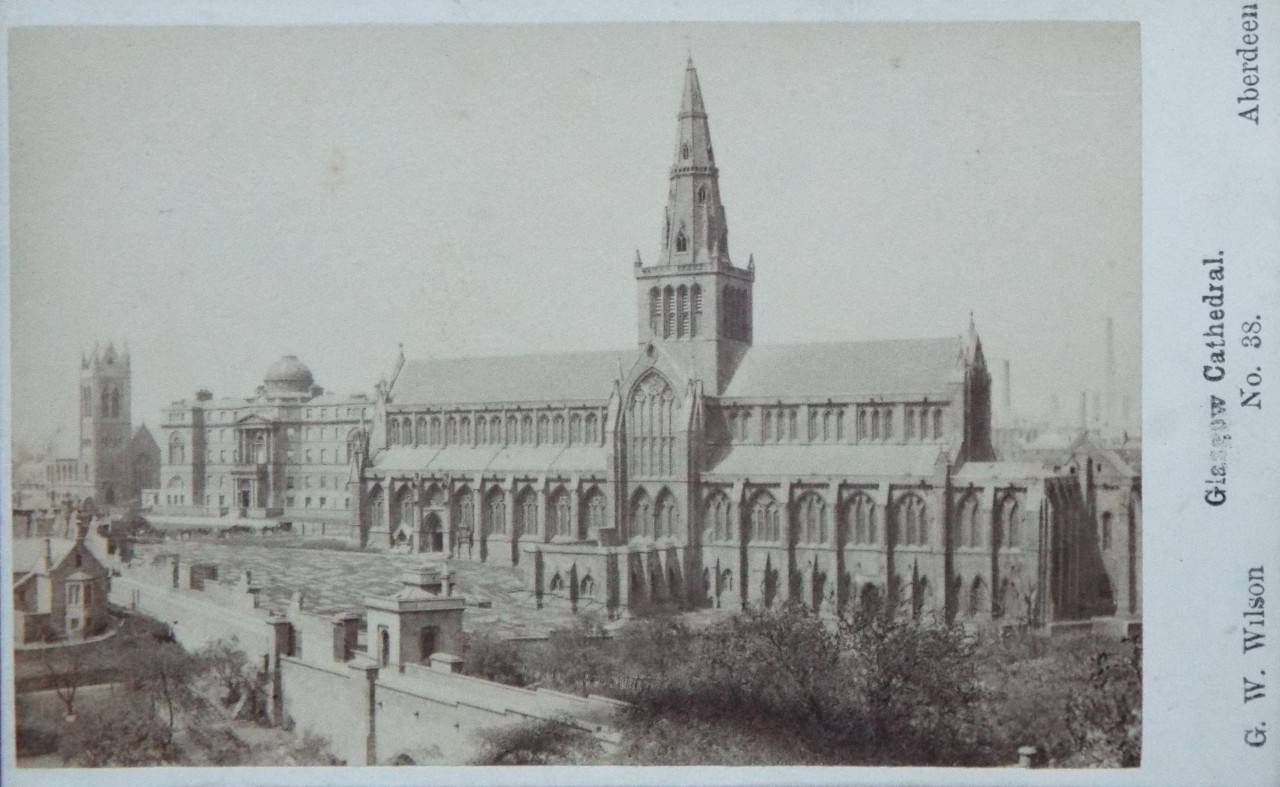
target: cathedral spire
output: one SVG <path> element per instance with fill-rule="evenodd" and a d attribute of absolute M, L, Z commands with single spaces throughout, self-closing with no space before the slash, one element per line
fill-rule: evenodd
<path fill-rule="evenodd" d="M 671 182 L 665 220 L 661 265 L 709 264 L 715 266 L 730 264 L 725 214 L 718 187 L 718 172 L 715 163 L 706 110 L 697 72 L 690 57 L 686 66 L 680 107 L 677 117 L 677 137 L 670 174 Z"/>

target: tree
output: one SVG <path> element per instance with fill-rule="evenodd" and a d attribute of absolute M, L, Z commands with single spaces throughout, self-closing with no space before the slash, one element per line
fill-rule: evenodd
<path fill-rule="evenodd" d="M 527 765 L 582 764 L 599 755 L 602 750 L 601 744 L 594 737 L 565 721 L 540 719 L 527 721 L 504 727 L 479 732 L 483 742 L 482 750 L 471 763 L 477 765 Z"/>
<path fill-rule="evenodd" d="M 467 633 L 466 638 L 464 667 L 466 674 L 492 681 L 514 686 L 526 686 L 529 680 L 523 660 L 515 645 L 510 641 L 482 633 Z"/>
<path fill-rule="evenodd" d="M 58 750 L 66 763 L 87 767 L 130 767 L 176 763 L 179 755 L 171 730 L 156 713 L 156 706 L 145 697 L 130 692 L 79 715 L 64 733 Z"/>
<path fill-rule="evenodd" d="M 146 643 L 139 641 L 129 641 L 122 659 L 121 678 L 127 691 L 133 692 L 150 703 L 164 721 L 168 734 L 172 735 L 180 711 L 198 708 L 200 704 L 199 696 L 193 691 L 193 683 L 199 672 L 200 663 L 175 642 L 169 641 Z"/>
<path fill-rule="evenodd" d="M 195 655 L 197 667 L 205 676 L 215 682 L 221 695 L 218 700 L 223 708 L 231 708 L 232 717 L 238 716 L 247 707 L 252 718 L 262 718 L 266 711 L 266 694 L 265 675 L 255 668 L 239 644 L 238 638 L 234 635 L 229 639 L 222 639 L 206 642 Z"/>
<path fill-rule="evenodd" d="M 75 720 L 75 699 L 81 676 L 80 648 L 73 646 L 49 648 L 42 653 L 40 659 L 47 676 L 64 708 L 67 721 Z"/>

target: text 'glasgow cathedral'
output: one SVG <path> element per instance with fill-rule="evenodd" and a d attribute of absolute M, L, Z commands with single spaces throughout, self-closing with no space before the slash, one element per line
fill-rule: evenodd
<path fill-rule="evenodd" d="M 982 620 L 1002 617 L 1035 624 L 1105 615 L 1140 615 L 1141 472 L 1114 451 L 1083 437 L 1056 461 L 997 461 L 991 418 L 991 377 L 972 320 L 964 338 L 763 346 L 753 344 L 754 262 L 734 263 L 708 122 L 696 71 L 690 62 L 685 75 L 661 247 L 651 266 L 635 258 L 638 348 L 623 351 L 429 361 L 400 359 L 374 398 L 326 396 L 296 357 L 278 361 L 254 399 L 214 399 L 206 393 L 169 408 L 161 443 L 166 461 L 152 502 L 154 514 L 286 523 L 297 533 L 353 538 L 370 545 L 520 567 L 533 593 L 614 612 L 655 603 L 741 607 L 797 601 L 823 611 L 896 601 L 912 612 Z"/>

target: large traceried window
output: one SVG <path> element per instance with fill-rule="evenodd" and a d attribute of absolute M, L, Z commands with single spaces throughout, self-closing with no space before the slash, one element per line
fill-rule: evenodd
<path fill-rule="evenodd" d="M 522 534 L 538 534 L 537 494 L 527 486 L 519 495 L 516 502 L 515 521 L 515 531 L 512 536 L 518 536 Z"/>
<path fill-rule="evenodd" d="M 894 543 L 909 546 L 922 546 L 928 544 L 928 525 L 925 506 L 920 497 L 914 494 L 907 494 L 897 501 L 895 509 L 895 536 Z"/>
<path fill-rule="evenodd" d="M 495 534 L 503 534 L 507 533 L 505 495 L 500 488 L 494 486 L 486 496 L 484 510 L 484 529 L 486 533 Z M 479 420 L 477 424 L 483 424 L 484 420 Z"/>
<path fill-rule="evenodd" d="M 704 506 L 704 538 L 711 542 L 729 542 L 733 540 L 736 534 L 731 526 L 730 517 L 730 500 L 722 491 L 717 490 L 708 497 Z"/>
<path fill-rule="evenodd" d="M 857 493 L 849 502 L 846 509 L 847 523 L 847 536 L 851 544 L 864 545 L 872 545 L 878 543 L 877 527 L 875 513 L 875 505 L 871 497 L 863 493 Z"/>
<path fill-rule="evenodd" d="M 562 488 L 554 492 L 549 502 L 549 516 L 553 529 L 553 535 L 557 537 L 570 538 L 575 536 L 571 515 L 569 493 Z"/>
<path fill-rule="evenodd" d="M 655 373 L 650 373 L 638 383 L 632 393 L 628 416 L 628 465 L 634 477 L 665 477 L 674 473 L 674 393 L 664 378 Z"/>
<path fill-rule="evenodd" d="M 760 493 L 754 498 L 751 508 L 751 526 L 752 540 L 759 542 L 781 542 L 782 536 L 779 507 L 772 494 L 766 491 Z"/>
<path fill-rule="evenodd" d="M 676 325 L 676 320 L 674 300 L 674 291 L 672 287 L 668 286 L 663 290 L 663 309 L 664 317 L 663 338 L 671 338 L 675 335 Z M 678 244 L 678 250 L 684 250 L 679 248 Z"/>
<path fill-rule="evenodd" d="M 825 518 L 825 503 L 819 495 L 813 492 L 807 492 L 799 498 L 796 504 L 797 524 L 798 533 L 800 542 L 814 545 L 827 543 L 827 534 Z"/>

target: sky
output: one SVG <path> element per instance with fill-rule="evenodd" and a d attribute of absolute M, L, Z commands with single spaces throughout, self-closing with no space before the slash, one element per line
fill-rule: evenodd
<path fill-rule="evenodd" d="M 755 258 L 755 342 L 761 344 L 961 335 L 974 315 L 990 363 L 1010 359 L 1015 410 L 1039 414 L 1056 391 L 1064 409 L 1103 383 L 1106 317 L 1114 318 L 1118 386 L 1137 393 L 1140 370 L 1141 186 L 1138 26 L 1088 23 L 829 23 L 245 28 L 25 28 L 10 38 L 11 361 L 14 438 L 38 446 L 60 425 L 74 423 L 80 352 L 108 339 L 132 351 L 134 422 L 158 423 L 164 406 L 206 387 L 219 396 L 251 396 L 274 359 L 296 353 L 330 392 L 367 392 L 390 371 L 400 342 L 410 358 L 628 348 L 637 341 L 632 261 L 657 258 L 685 59 L 692 53 L 707 107 L 735 264 Z"/>

